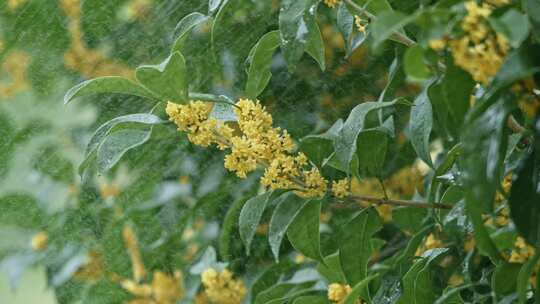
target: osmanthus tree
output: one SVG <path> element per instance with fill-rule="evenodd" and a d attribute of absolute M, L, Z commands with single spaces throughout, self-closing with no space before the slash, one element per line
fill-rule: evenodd
<path fill-rule="evenodd" d="M 536 83 L 540 81 L 540 4 L 539 0 L 401 1 L 379 0 L 284 0 L 278 1 L 210 0 L 171 27 L 170 52 L 156 54 L 155 65 L 140 65 L 132 76 L 120 65 L 98 74 L 119 73 L 83 81 L 65 93 L 65 104 L 79 97 L 90 102 L 109 93 L 138 96 L 132 111 L 125 102 L 114 117 L 100 125 L 88 141 L 84 159 L 78 168 L 81 179 L 77 205 L 54 214 L 32 240 L 33 262 L 44 263 L 60 303 L 300 303 L 532 303 L 540 300 L 536 290 L 540 239 L 540 93 Z M 124 189 L 98 186 L 96 176 L 126 178 Z"/>

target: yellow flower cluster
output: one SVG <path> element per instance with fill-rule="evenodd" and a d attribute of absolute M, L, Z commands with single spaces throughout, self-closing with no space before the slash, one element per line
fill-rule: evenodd
<path fill-rule="evenodd" d="M 514 248 L 511 253 L 509 260 L 509 262 L 516 263 L 524 263 L 535 254 L 535 250 L 533 246 L 528 245 L 522 237 L 518 236 L 514 244 Z"/>
<path fill-rule="evenodd" d="M 131 260 L 133 271 L 133 280 L 129 279 L 124 279 L 120 280 L 120 286 L 136 298 L 126 303 L 131 304 L 173 304 L 178 302 L 184 295 L 184 291 L 182 283 L 182 272 L 176 271 L 173 276 L 161 271 L 154 271 L 151 284 L 141 283 L 147 275 L 139 249 L 137 238 L 131 226 L 127 225 L 123 229 L 122 234 L 125 245 Z"/>
<path fill-rule="evenodd" d="M 42 251 L 46 249 L 48 245 L 48 235 L 45 231 L 40 231 L 33 236 L 31 240 L 31 248 L 35 251 Z"/>
<path fill-rule="evenodd" d="M 215 304 L 240 304 L 247 293 L 247 290 L 242 281 L 233 279 L 231 272 L 226 269 L 221 272 L 221 273 L 211 267 L 201 274 L 201 280 L 204 287 L 205 288 L 204 293 L 209 302 Z"/>
<path fill-rule="evenodd" d="M 186 105 L 178 105 L 171 102 L 167 103 L 166 112 L 170 118 L 178 127 L 178 131 L 183 131 L 188 133 L 188 139 L 193 143 L 200 146 L 207 147 L 214 143 L 218 144 L 218 147 L 223 150 L 227 147 L 226 143 L 232 138 L 233 130 L 224 123 L 218 124 L 217 120 L 208 118 L 212 108 L 212 104 L 199 101 L 193 101 Z"/>
<path fill-rule="evenodd" d="M 60 5 L 70 20 L 68 26 L 72 42 L 71 47 L 64 56 L 64 62 L 66 67 L 72 70 L 77 71 L 87 78 L 116 75 L 120 76 L 129 77 L 132 75 L 132 70 L 121 64 L 113 62 L 100 50 L 89 49 L 83 40 L 81 26 L 81 17 L 80 0 L 60 0 Z"/>
<path fill-rule="evenodd" d="M 334 7 L 338 4 L 339 0 L 324 0 L 324 5 L 325 3 L 328 7 L 332 8 L 336 8 Z"/>
<path fill-rule="evenodd" d="M 29 84 L 27 78 L 26 72 L 30 62 L 30 56 L 24 52 L 20 51 L 13 51 L 8 54 L 5 59 L 1 66 L 0 70 L 2 74 L 6 74 L 9 78 L 9 82 L 4 83 L 0 83 L 0 100 L 11 97 L 29 88 Z"/>
<path fill-rule="evenodd" d="M 184 296 L 184 292 L 182 284 L 182 277 L 181 272 L 177 271 L 172 275 L 170 275 L 161 271 L 154 271 L 152 281 L 150 284 L 139 283 L 132 280 L 124 280 L 120 283 L 122 287 L 136 298 L 126 303 L 129 304 L 173 304 L 178 302 Z"/>
<path fill-rule="evenodd" d="M 347 178 L 341 180 L 332 182 L 332 191 L 333 195 L 339 198 L 344 198 L 350 195 L 349 186 L 350 182 L 351 181 Z"/>
<path fill-rule="evenodd" d="M 478 5 L 475 1 L 468 1 L 464 4 L 468 13 L 462 21 L 461 26 L 465 33 L 462 37 L 449 42 L 450 47 L 456 64 L 470 73 L 477 82 L 487 84 L 500 68 L 509 49 L 508 41 L 506 37 L 493 31 L 488 24 L 487 18 L 491 15 L 493 6 L 486 4 Z"/>
<path fill-rule="evenodd" d="M 295 146 L 289 134 L 284 130 L 272 127 L 273 120 L 271 116 L 259 102 L 241 98 L 234 106 L 240 135 L 234 135 L 235 131 L 225 123 L 209 117 L 212 108 L 212 104 L 199 101 L 192 101 L 185 105 L 179 105 L 171 102 L 167 104 L 166 111 L 171 120 L 177 125 L 179 130 L 187 132 L 189 140 L 193 143 L 205 147 L 215 143 L 222 150 L 228 148 L 232 151 L 224 157 L 224 167 L 241 178 L 246 178 L 247 174 L 255 170 L 260 166 L 266 167 L 264 175 L 261 179 L 261 184 L 272 189 L 294 189 L 297 195 L 305 197 L 317 197 L 322 196 L 326 193 L 327 182 L 322 176 L 317 168 L 305 169 L 308 165 L 308 158 L 302 153 L 293 153 Z"/>
<path fill-rule="evenodd" d="M 425 251 L 437 248 L 439 248 L 443 247 L 443 245 L 442 241 L 437 238 L 433 233 L 430 233 L 425 239 L 423 243 L 420 247 L 418 247 L 416 253 L 415 251 L 415 256 L 422 256 L 422 255 Z"/>

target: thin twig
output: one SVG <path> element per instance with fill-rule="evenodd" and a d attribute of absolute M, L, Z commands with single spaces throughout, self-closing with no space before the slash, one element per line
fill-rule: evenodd
<path fill-rule="evenodd" d="M 351 0 L 344 0 L 345 3 L 353 10 L 360 15 L 362 15 L 368 18 L 372 21 L 376 20 L 376 16 L 374 15 Z M 407 47 L 411 47 L 417 43 L 404 34 L 396 31 L 397 32 L 394 32 L 390 38 L 392 40 L 407 46 Z"/>
<path fill-rule="evenodd" d="M 359 207 L 363 208 L 366 207 L 360 203 L 363 202 L 367 202 L 372 203 L 378 205 L 388 205 L 401 206 L 421 208 L 428 209 L 450 209 L 454 206 L 440 203 L 432 203 L 413 201 L 408 200 L 390 199 L 378 198 L 369 196 L 357 195 L 352 195 L 348 197 L 348 199 L 358 204 L 347 204 L 343 203 L 335 204 L 331 207 L 338 209 L 350 207 L 354 207 L 355 208 Z"/>
<path fill-rule="evenodd" d="M 378 177 L 377 179 L 380 185 L 384 195 L 384 199 L 386 200 L 390 199 L 389 198 L 386 188 L 384 184 L 384 181 L 380 178 Z"/>

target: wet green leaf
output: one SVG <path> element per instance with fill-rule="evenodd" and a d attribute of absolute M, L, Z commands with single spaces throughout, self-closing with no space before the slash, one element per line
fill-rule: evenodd
<path fill-rule="evenodd" d="M 269 82 L 272 75 L 271 70 L 271 65 L 272 57 L 276 49 L 279 47 L 280 43 L 279 31 L 273 31 L 266 34 L 262 37 L 260 39 L 251 51 L 248 60 L 250 64 L 248 72 L 248 78 L 245 90 L 247 95 L 252 98 L 256 98 L 262 92 Z"/>
<path fill-rule="evenodd" d="M 72 100 L 78 97 L 82 97 L 102 93 L 113 93 L 133 95 L 151 99 L 155 99 L 156 95 L 148 90 L 146 88 L 135 82 L 118 76 L 106 76 L 85 81 L 71 88 L 64 96 L 64 103 L 68 103 Z"/>
<path fill-rule="evenodd" d="M 305 256 L 318 261 L 324 264 L 324 260 L 321 255 L 320 236 L 319 227 L 320 223 L 321 203 L 320 199 L 315 201 L 311 201 L 303 206 L 290 225 L 287 231 L 287 238 L 295 249 Z"/>
<path fill-rule="evenodd" d="M 274 257 L 276 261 L 279 259 L 279 251 L 284 237 L 289 227 L 305 205 L 310 203 L 311 201 L 307 199 L 303 199 L 297 196 L 294 193 L 290 192 L 284 194 L 278 199 L 279 201 L 276 208 L 273 213 L 269 226 L 268 240 Z"/>
<path fill-rule="evenodd" d="M 188 99 L 188 91 L 189 79 L 184 58 L 180 52 L 174 52 L 166 59 L 158 65 L 147 65 L 139 66 L 136 70 L 136 76 L 137 80 L 156 95 L 165 101 L 186 102 Z"/>

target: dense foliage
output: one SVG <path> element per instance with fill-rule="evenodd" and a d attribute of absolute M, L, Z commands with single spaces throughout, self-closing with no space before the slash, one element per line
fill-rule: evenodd
<path fill-rule="evenodd" d="M 38 264 L 46 267 L 48 283 L 59 303 L 118 303 L 145 304 L 199 303 L 233 304 L 246 303 L 539 303 L 540 235 L 540 0 L 259 0 L 4 0 L 0 5 L 0 142 L 0 269 L 8 274 L 14 289 L 24 269 Z"/>

